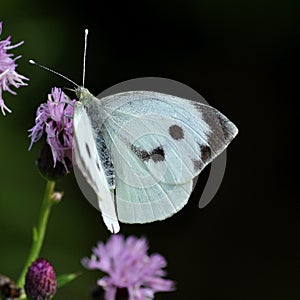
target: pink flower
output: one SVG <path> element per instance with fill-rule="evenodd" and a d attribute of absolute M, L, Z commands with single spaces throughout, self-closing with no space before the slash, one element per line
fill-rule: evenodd
<path fill-rule="evenodd" d="M 71 100 L 67 95 L 63 93 L 61 89 L 54 87 L 48 95 L 47 103 L 42 103 L 38 108 L 36 113 L 35 126 L 29 130 L 30 134 L 31 142 L 29 149 L 30 150 L 33 144 L 39 140 L 45 132 L 46 134 L 46 141 L 50 147 L 53 156 L 54 168 L 56 165 L 57 161 L 61 162 L 68 171 L 65 159 L 68 158 L 72 161 L 72 152 L 73 118 L 75 99 Z"/>
<path fill-rule="evenodd" d="M 91 258 L 82 258 L 82 265 L 89 269 L 98 269 L 109 274 L 98 281 L 98 285 L 105 289 L 105 300 L 115 300 L 117 293 L 122 292 L 127 288 L 129 300 L 139 300 L 154 299 L 154 292 L 170 291 L 174 290 L 174 285 L 173 281 L 160 278 L 166 274 L 163 269 L 167 264 L 165 259 L 159 254 L 147 255 L 148 245 L 144 238 L 139 239 L 133 236 L 129 237 L 125 240 L 122 235 L 113 235 L 105 246 L 101 241 L 93 250 L 93 254 Z"/>
<path fill-rule="evenodd" d="M 10 89 L 10 85 L 11 85 L 17 88 L 21 86 L 25 86 L 28 84 L 22 80 L 29 80 L 29 79 L 17 73 L 15 70 L 18 65 L 16 64 L 16 60 L 22 56 L 15 57 L 17 58 L 12 58 L 13 54 L 8 54 L 7 51 L 14 48 L 19 46 L 24 43 L 22 42 L 15 45 L 11 45 L 11 35 L 4 40 L 0 40 L 0 107 L 3 115 L 5 115 L 5 111 L 10 112 L 12 111 L 5 105 L 4 100 L 2 96 L 2 91 L 7 91 L 16 96 L 16 92 Z M 0 22 L 0 36 L 2 32 L 2 22 Z"/>

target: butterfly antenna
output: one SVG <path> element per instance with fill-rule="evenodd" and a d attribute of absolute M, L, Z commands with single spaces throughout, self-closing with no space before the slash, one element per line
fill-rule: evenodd
<path fill-rule="evenodd" d="M 79 85 L 75 83 L 75 82 L 63 75 L 47 67 L 35 62 L 34 60 L 29 60 L 29 64 L 30 63 L 37 66 L 42 68 L 55 74 L 65 79 L 73 84 L 77 87 L 79 87 Z"/>
<path fill-rule="evenodd" d="M 82 86 L 84 87 L 85 82 L 85 78 L 86 64 L 86 59 L 87 43 L 88 29 L 85 29 L 85 37 L 84 48 L 83 63 L 83 75 Z"/>

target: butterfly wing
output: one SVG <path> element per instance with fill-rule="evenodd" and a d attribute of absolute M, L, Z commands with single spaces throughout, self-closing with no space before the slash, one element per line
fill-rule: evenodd
<path fill-rule="evenodd" d="M 103 136 L 111 153 L 116 172 L 116 200 L 119 221 L 133 223 L 144 223 L 167 218 L 182 208 L 186 203 L 192 191 L 192 179 L 200 173 L 202 169 L 224 150 L 237 133 L 237 128 L 223 115 L 212 107 L 177 97 L 154 92 L 142 91 L 119 93 L 101 99 L 101 119 Z"/>
<path fill-rule="evenodd" d="M 116 198 L 118 217 L 121 222 L 130 223 L 145 223 L 165 219 L 181 209 L 187 202 L 192 191 L 192 180 L 182 184 L 168 184 L 158 180 L 153 173 L 153 168 L 150 170 L 147 166 L 127 145 L 120 137 L 114 137 L 112 146 L 110 147 L 116 170 Z"/>
<path fill-rule="evenodd" d="M 109 230 L 114 233 L 118 232 L 120 228 L 117 217 L 115 208 L 113 192 L 110 188 L 106 177 L 102 163 L 100 160 L 95 141 L 94 134 L 89 118 L 81 102 L 77 101 L 74 108 L 74 131 L 73 146 L 75 162 L 78 168 L 89 184 L 97 195 L 98 203 L 104 222 Z"/>

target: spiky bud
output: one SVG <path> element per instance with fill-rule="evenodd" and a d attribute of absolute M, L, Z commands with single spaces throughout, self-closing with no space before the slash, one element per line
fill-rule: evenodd
<path fill-rule="evenodd" d="M 57 287 L 56 275 L 52 266 L 48 261 L 42 258 L 39 258 L 31 264 L 31 265 L 28 269 L 25 280 L 25 291 L 28 299 L 33 300 L 49 300 L 55 295 Z"/>

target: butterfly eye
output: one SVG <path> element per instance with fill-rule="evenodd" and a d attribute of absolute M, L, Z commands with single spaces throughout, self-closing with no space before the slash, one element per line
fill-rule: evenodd
<path fill-rule="evenodd" d="M 173 125 L 169 127 L 169 133 L 172 138 L 176 140 L 180 140 L 184 138 L 184 134 L 183 130 L 180 126 L 176 125 Z"/>

